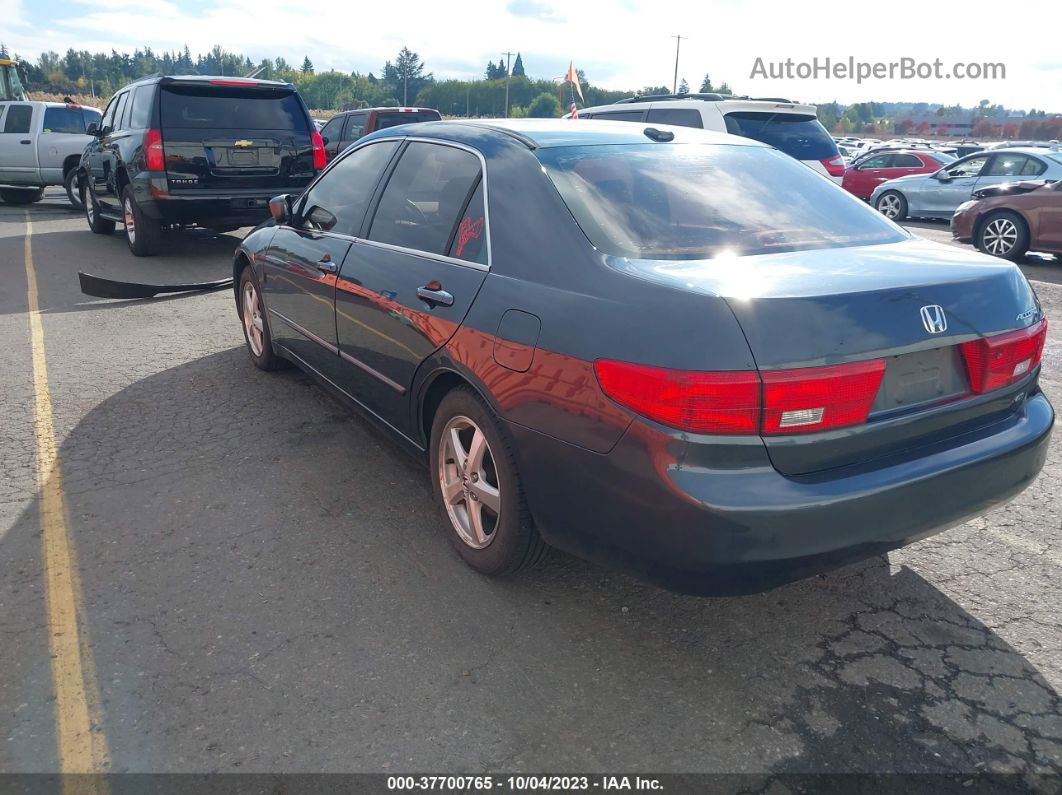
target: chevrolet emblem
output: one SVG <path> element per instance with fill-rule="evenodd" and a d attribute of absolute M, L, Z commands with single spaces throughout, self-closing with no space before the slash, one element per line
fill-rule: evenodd
<path fill-rule="evenodd" d="M 234 142 L 234 146 L 244 148 L 253 146 L 253 141 L 249 140 L 238 140 Z"/>

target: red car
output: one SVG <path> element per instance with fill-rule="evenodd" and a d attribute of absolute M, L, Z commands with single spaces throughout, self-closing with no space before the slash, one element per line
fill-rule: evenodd
<path fill-rule="evenodd" d="M 863 200 L 869 200 L 874 190 L 880 183 L 903 176 L 935 172 L 952 160 L 950 157 L 941 156 L 936 153 L 919 150 L 895 150 L 869 157 L 857 166 L 846 169 L 841 186 Z"/>

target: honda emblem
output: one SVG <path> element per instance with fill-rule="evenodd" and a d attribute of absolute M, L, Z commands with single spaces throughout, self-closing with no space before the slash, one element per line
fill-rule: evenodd
<path fill-rule="evenodd" d="M 940 305 L 929 305 L 921 307 L 920 312 L 923 324 L 927 332 L 931 334 L 936 334 L 943 333 L 947 328 L 947 323 L 945 313 L 943 309 Z"/>

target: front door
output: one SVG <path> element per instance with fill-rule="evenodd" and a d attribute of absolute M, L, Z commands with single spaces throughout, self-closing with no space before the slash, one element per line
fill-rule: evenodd
<path fill-rule="evenodd" d="M 930 214 L 941 216 L 950 216 L 958 205 L 970 199 L 980 174 L 989 160 L 990 155 L 974 155 L 951 164 L 935 174 L 927 178 L 926 186 L 922 193 L 924 201 L 921 209 Z M 937 175 L 943 175 L 945 179 L 939 179 Z"/>
<path fill-rule="evenodd" d="M 409 436 L 409 393 L 417 367 L 450 339 L 465 317 L 488 271 L 489 250 L 481 159 L 470 150 L 443 144 L 412 142 L 405 148 L 384 189 L 365 239 L 356 242 L 345 260 L 337 286 L 336 307 L 340 354 L 348 366 L 344 371 L 344 386 L 373 412 Z"/>
<path fill-rule="evenodd" d="M 337 376 L 339 361 L 335 319 L 335 298 L 336 278 L 354 238 L 360 229 L 370 200 L 382 174 L 399 146 L 394 142 L 382 142 L 361 149 L 339 160 L 316 181 L 296 204 L 291 222 L 278 227 L 270 244 L 260 255 L 263 293 L 273 339 L 333 382 Z"/>
<path fill-rule="evenodd" d="M 341 140 L 342 132 L 346 117 L 341 115 L 333 118 L 327 122 L 321 131 L 321 135 L 324 142 L 326 159 L 329 163 L 337 156 L 341 148 Z"/>

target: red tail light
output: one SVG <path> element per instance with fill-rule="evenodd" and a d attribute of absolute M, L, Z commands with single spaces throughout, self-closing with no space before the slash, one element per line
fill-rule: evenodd
<path fill-rule="evenodd" d="M 820 161 L 830 176 L 843 176 L 845 172 L 845 166 L 843 157 L 839 154 L 833 157 L 826 159 Z"/>
<path fill-rule="evenodd" d="M 165 162 L 163 142 L 160 130 L 156 129 L 150 129 L 146 131 L 144 139 L 144 146 L 146 158 L 146 169 L 152 171 L 164 171 L 166 167 Z"/>
<path fill-rule="evenodd" d="M 615 401 L 641 415 L 665 425 L 694 433 L 713 434 L 755 434 L 776 435 L 812 432 L 860 424 L 866 421 L 878 390 L 885 366 L 883 359 L 826 367 L 760 372 L 751 371 L 705 372 L 671 370 L 598 359 L 594 367 L 602 390 Z"/>
<path fill-rule="evenodd" d="M 969 376 L 971 392 L 983 393 L 1004 387 L 1018 380 L 1034 368 L 1041 360 L 1046 339 L 1047 321 L 1045 317 L 1038 323 L 1025 329 L 962 343 L 961 348 Z"/>
<path fill-rule="evenodd" d="M 764 386 L 764 407 L 762 434 L 769 435 L 804 433 L 862 424 L 866 421 L 875 398 L 885 369 L 885 360 L 873 360 L 833 366 L 761 372 Z"/>
<path fill-rule="evenodd" d="M 760 408 L 760 382 L 756 372 L 697 372 L 672 370 L 614 361 L 598 360 L 595 364 L 595 371 L 602 390 L 617 402 L 635 412 L 668 426 L 695 433 L 718 434 L 756 434 L 759 428 Z"/>
<path fill-rule="evenodd" d="M 326 164 L 326 159 L 323 138 L 320 132 L 314 131 L 311 135 L 313 162 L 313 169 L 323 169 Z"/>

